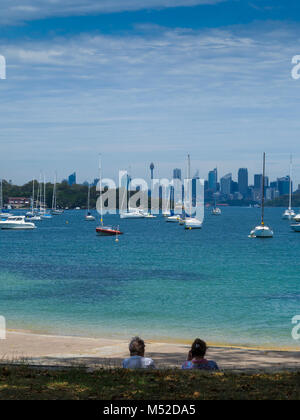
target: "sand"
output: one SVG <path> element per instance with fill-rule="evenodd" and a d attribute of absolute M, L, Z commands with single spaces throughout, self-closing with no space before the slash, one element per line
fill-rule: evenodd
<path fill-rule="evenodd" d="M 6 340 L 0 340 L 0 362 L 24 362 L 31 365 L 48 366 L 72 366 L 83 365 L 91 368 L 102 367 L 120 367 L 123 358 L 128 357 L 128 342 L 124 340 L 71 337 L 34 334 L 29 332 L 9 331 Z M 247 371 L 267 371 L 300 370 L 300 351 L 286 351 L 264 350 L 223 347 L 210 347 L 207 355 L 208 359 L 215 360 L 222 370 Z M 185 360 L 189 349 L 188 344 L 153 342 L 147 342 L 146 348 L 147 356 L 154 359 L 157 367 L 161 368 L 168 367 L 180 367 Z"/>

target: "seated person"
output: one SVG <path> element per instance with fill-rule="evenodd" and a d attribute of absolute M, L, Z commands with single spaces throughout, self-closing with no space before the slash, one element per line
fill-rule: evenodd
<path fill-rule="evenodd" d="M 128 369 L 140 369 L 155 368 L 154 361 L 150 358 L 146 358 L 144 357 L 145 353 L 145 345 L 144 341 L 140 338 L 138 337 L 134 337 L 129 344 L 130 358 L 125 359 L 123 362 L 123 368 Z"/>
<path fill-rule="evenodd" d="M 196 339 L 193 344 L 191 349 L 189 353 L 188 360 L 182 365 L 182 369 L 197 369 L 209 371 L 218 371 L 219 369 L 217 364 L 213 361 L 209 361 L 205 359 L 205 355 L 207 350 L 207 346 L 205 342 L 199 339 Z"/>

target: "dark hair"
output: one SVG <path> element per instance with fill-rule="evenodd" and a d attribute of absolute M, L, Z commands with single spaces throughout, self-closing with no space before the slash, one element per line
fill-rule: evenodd
<path fill-rule="evenodd" d="M 131 341 L 129 345 L 129 349 L 131 356 L 137 355 L 140 356 L 144 355 L 145 349 L 145 344 L 143 340 L 139 337 L 134 337 Z"/>
<path fill-rule="evenodd" d="M 191 352 L 192 357 L 204 357 L 206 353 L 207 349 L 207 347 L 206 343 L 202 340 L 197 338 L 192 345 Z"/>

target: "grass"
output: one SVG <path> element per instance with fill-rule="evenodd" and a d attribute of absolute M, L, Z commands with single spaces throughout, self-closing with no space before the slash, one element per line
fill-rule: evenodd
<path fill-rule="evenodd" d="M 263 400 L 267 399 L 286 400 L 300 400 L 300 372 L 271 374 L 245 374 L 223 373 L 208 374 L 197 371 L 164 370 L 160 371 L 131 371 L 118 369 L 100 370 L 90 373 L 83 369 L 58 370 L 34 369 L 24 366 L 1 366 L 0 371 L 0 400 L 145 400 L 182 400 L 186 399 L 207 400 L 223 399 L 228 400 Z"/>

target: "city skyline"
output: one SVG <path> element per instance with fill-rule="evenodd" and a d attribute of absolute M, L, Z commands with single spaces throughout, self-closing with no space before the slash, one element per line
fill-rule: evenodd
<path fill-rule="evenodd" d="M 152 160 L 160 177 L 168 177 L 175 167 L 184 169 L 187 152 L 191 154 L 193 168 L 199 169 L 201 179 L 216 165 L 220 174 L 236 173 L 240 167 L 249 167 L 249 177 L 261 172 L 261 155 L 267 151 L 267 171 L 270 179 L 288 174 L 289 154 L 294 154 L 294 184 L 300 184 L 300 156 L 297 152 L 297 142 L 300 125 L 298 114 L 299 81 L 292 79 L 292 58 L 299 53 L 300 20 L 299 5 L 296 1 L 275 2 L 256 0 L 249 2 L 226 0 L 148 0 L 74 1 L 62 6 L 55 2 L 26 0 L 26 6 L 18 0 L 13 0 L 1 13 L 0 53 L 7 62 L 6 80 L 0 80 L 0 104 L 1 144 L 0 177 L 21 184 L 38 175 L 42 169 L 50 181 L 55 171 L 63 178 L 76 169 L 78 182 L 96 178 L 98 153 L 102 152 L 104 175 L 113 179 L 118 169 L 132 167 L 133 176 L 144 176 Z"/>

